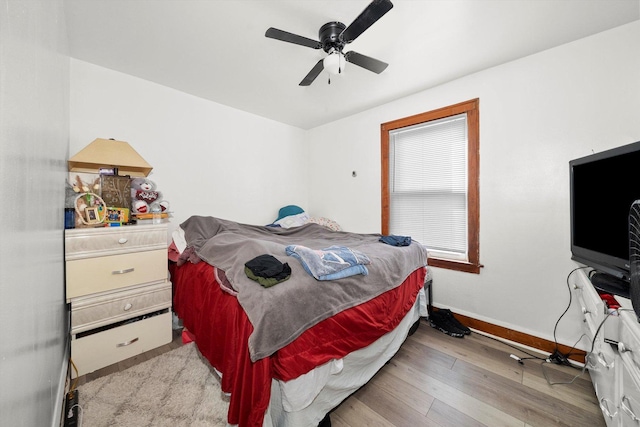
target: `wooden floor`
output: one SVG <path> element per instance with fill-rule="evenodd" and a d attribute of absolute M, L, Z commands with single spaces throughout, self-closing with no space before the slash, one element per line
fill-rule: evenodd
<path fill-rule="evenodd" d="M 426 322 L 422 321 L 416 333 L 408 338 L 399 351 L 368 384 L 346 400 L 331 413 L 332 427 L 389 426 L 393 427 L 422 426 L 452 427 L 481 426 L 523 426 L 606 426 L 587 372 L 569 385 L 548 385 L 541 362 L 537 360 L 525 360 L 522 366 L 509 355 L 528 356 L 504 344 L 475 333 L 463 338 L 450 337 L 430 327 Z M 129 367 L 181 345 L 180 335 L 176 332 L 174 341 L 168 345 L 80 378 L 78 384 Z M 544 364 L 551 382 L 567 382 L 579 374 L 579 370 L 552 364 Z"/>
<path fill-rule="evenodd" d="M 430 327 L 427 322 L 423 321 L 416 333 L 408 338 L 394 358 L 366 385 L 337 408 L 331 415 L 332 427 L 383 426 L 436 426 L 440 427 L 481 426 L 542 426 L 606 426 L 587 372 L 570 385 L 548 385 L 539 360 L 525 360 L 523 366 L 510 357 L 510 353 L 524 358 L 528 355 L 502 343 L 475 333 L 463 338 L 453 338 Z M 578 374 L 580 370 L 547 363 L 545 367 L 551 382 L 568 382 Z"/>

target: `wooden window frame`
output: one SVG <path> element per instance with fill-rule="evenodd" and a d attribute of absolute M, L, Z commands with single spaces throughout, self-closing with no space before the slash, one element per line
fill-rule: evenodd
<path fill-rule="evenodd" d="M 478 98 L 450 106 L 400 119 L 381 124 L 381 161 L 382 209 L 381 216 L 382 234 L 389 234 L 390 197 L 389 186 L 389 133 L 394 130 L 456 115 L 466 113 L 467 117 L 468 137 L 468 191 L 467 195 L 468 211 L 468 261 L 459 261 L 437 258 L 429 258 L 429 265 L 431 266 L 478 274 L 482 266 L 479 261 L 479 230 L 480 226 L 479 207 L 479 101 Z"/>

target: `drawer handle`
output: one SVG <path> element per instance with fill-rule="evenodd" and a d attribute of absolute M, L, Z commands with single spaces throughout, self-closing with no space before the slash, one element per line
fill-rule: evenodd
<path fill-rule="evenodd" d="M 630 402 L 629 398 L 625 395 L 623 395 L 621 400 L 621 404 L 620 406 L 624 413 L 625 412 L 634 422 L 640 421 L 640 420 L 631 409 L 625 402 L 626 401 L 630 403 Z"/>
<path fill-rule="evenodd" d="M 606 398 L 602 398 L 600 401 L 600 405 L 599 405 L 603 413 L 608 417 L 612 419 L 613 418 L 618 414 L 618 410 L 613 413 L 610 412 L 608 407 L 609 405 L 610 400 Z"/>
<path fill-rule="evenodd" d="M 131 303 L 127 303 L 123 308 L 124 311 L 128 311 L 132 308 L 132 304 Z"/>
<path fill-rule="evenodd" d="M 132 272 L 136 269 L 134 268 L 129 268 L 127 269 L 111 271 L 113 272 L 111 273 L 115 275 L 120 274 L 124 274 Z"/>
<path fill-rule="evenodd" d="M 597 358 L 598 362 L 608 370 L 609 369 L 613 367 L 613 364 L 609 364 L 606 359 L 605 355 L 601 352 L 598 352 Z"/>
<path fill-rule="evenodd" d="M 591 359 L 593 355 L 594 354 L 590 352 L 586 354 L 585 362 L 586 364 L 588 369 L 595 370 L 597 366 Z"/>
<path fill-rule="evenodd" d="M 118 242 L 119 244 L 123 244 L 127 243 L 128 239 L 123 237 L 124 238 L 120 238 Z"/>
<path fill-rule="evenodd" d="M 618 344 L 618 350 L 620 353 L 631 352 L 633 351 L 631 349 L 626 347 L 624 343 L 625 342 L 619 341 Z"/>
<path fill-rule="evenodd" d="M 117 348 L 122 347 L 124 347 L 132 344 L 138 341 L 140 339 L 137 337 L 133 339 L 132 340 L 117 344 L 116 346 Z"/>

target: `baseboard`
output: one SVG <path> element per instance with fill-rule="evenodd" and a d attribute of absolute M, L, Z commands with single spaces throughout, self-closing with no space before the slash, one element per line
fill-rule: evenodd
<path fill-rule="evenodd" d="M 493 324 L 466 316 L 454 313 L 456 318 L 463 324 L 470 328 L 501 338 L 549 353 L 553 353 L 556 349 L 555 342 Z M 558 344 L 558 350 L 565 355 L 571 353 L 568 358 L 574 361 L 584 364 L 585 360 L 586 352 L 578 349 L 572 349 L 569 346 Z"/>
<path fill-rule="evenodd" d="M 69 379 L 69 369 L 70 349 L 68 345 L 65 345 L 65 352 L 61 368 L 60 375 L 54 408 L 54 413 L 52 419 L 51 427 L 64 427 L 64 418 L 63 414 L 66 402 L 66 396 L 70 386 Z"/>

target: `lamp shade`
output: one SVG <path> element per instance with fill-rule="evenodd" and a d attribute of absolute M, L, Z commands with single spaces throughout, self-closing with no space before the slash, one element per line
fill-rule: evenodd
<path fill-rule="evenodd" d="M 339 74 L 344 71 L 345 66 L 346 62 L 343 54 L 337 51 L 333 51 L 323 59 L 323 68 L 331 74 L 335 75 Z"/>
<path fill-rule="evenodd" d="M 146 177 L 151 172 L 152 168 L 127 142 L 108 139 L 103 139 L 96 139 L 75 155 L 68 160 L 68 167 L 70 172 L 99 173 L 101 168 L 118 168 L 119 175 L 129 175 L 133 177 Z"/>

